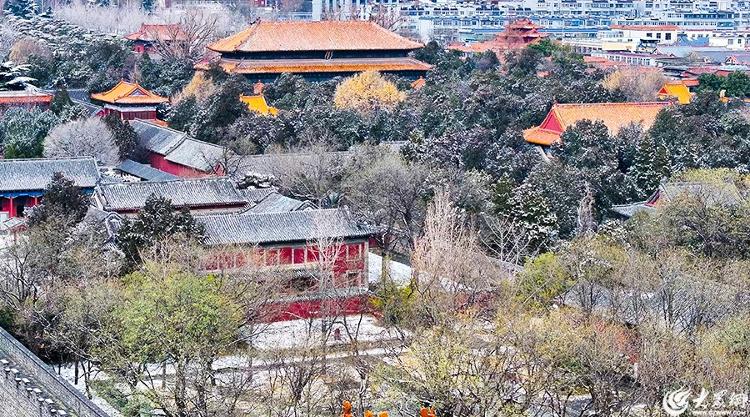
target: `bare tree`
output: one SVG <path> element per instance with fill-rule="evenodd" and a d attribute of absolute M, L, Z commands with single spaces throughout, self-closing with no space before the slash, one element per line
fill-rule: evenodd
<path fill-rule="evenodd" d="M 179 19 L 177 24 L 162 25 L 159 31 L 155 33 L 156 47 L 159 54 L 165 58 L 172 60 L 180 59 L 195 60 L 203 54 L 205 47 L 209 42 L 218 38 L 218 30 L 219 18 L 215 15 L 207 14 L 197 9 L 188 9 Z"/>
<path fill-rule="evenodd" d="M 75 120 L 55 127 L 50 131 L 44 143 L 44 156 L 49 157 L 77 157 L 86 156 L 95 158 L 99 162 L 109 165 L 115 164 L 119 159 L 119 150 L 115 142 L 113 134 L 99 117 Z"/>

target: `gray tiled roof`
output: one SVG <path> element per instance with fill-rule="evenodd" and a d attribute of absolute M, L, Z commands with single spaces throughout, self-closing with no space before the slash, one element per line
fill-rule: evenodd
<path fill-rule="evenodd" d="M 181 178 L 174 175 L 154 168 L 149 165 L 139 163 L 130 159 L 126 159 L 115 168 L 127 174 L 132 175 L 147 181 L 160 181 L 177 180 Z"/>
<path fill-rule="evenodd" d="M 142 208 L 150 195 L 154 195 L 170 199 L 173 205 L 179 207 L 197 207 L 243 205 L 248 202 L 246 197 L 241 191 L 236 189 L 233 183 L 228 178 L 205 178 L 199 179 L 164 181 L 150 181 L 130 183 L 101 185 L 96 192 L 106 210 L 136 210 Z"/>
<path fill-rule="evenodd" d="M 246 156 L 242 159 L 240 167 L 235 175 L 239 178 L 251 173 L 280 177 L 286 175 L 290 169 L 295 169 L 298 167 L 313 167 L 319 165 L 321 159 L 334 164 L 343 163 L 356 155 L 355 148 L 345 151 L 307 152 L 274 153 Z M 383 142 L 379 145 L 391 152 L 399 153 L 407 141 L 394 141 L 392 142 Z"/>
<path fill-rule="evenodd" d="M 285 212 L 301 210 L 309 208 L 313 205 L 309 202 L 303 201 L 284 196 L 276 192 L 268 195 L 264 198 L 258 201 L 258 203 L 246 212 L 259 213 Z"/>
<path fill-rule="evenodd" d="M 251 188 L 241 189 L 242 193 L 246 196 L 248 201 L 252 202 L 257 203 L 269 196 L 269 195 L 278 193 L 278 190 L 274 187 L 268 187 L 266 188 Z"/>
<path fill-rule="evenodd" d="M 627 218 L 629 218 L 640 212 L 651 212 L 655 210 L 658 205 L 684 197 L 696 198 L 700 199 L 709 205 L 729 206 L 738 204 L 745 199 L 736 185 L 730 182 L 722 183 L 700 182 L 676 182 L 665 182 L 661 183 L 658 190 L 649 197 L 647 201 L 612 206 L 611 210 Z"/>
<path fill-rule="evenodd" d="M 629 218 L 640 212 L 649 212 L 654 210 L 654 207 L 647 205 L 646 206 L 646 202 L 637 202 L 637 203 L 617 205 L 612 206 L 611 210 L 616 213 L 621 215 L 627 218 Z"/>
<path fill-rule="evenodd" d="M 71 100 L 90 103 L 90 94 L 87 89 L 68 89 L 67 91 L 69 96 Z M 55 93 L 54 89 L 52 92 Z"/>
<path fill-rule="evenodd" d="M 183 141 L 188 137 L 184 132 L 160 126 L 140 120 L 131 120 L 130 123 L 138 136 L 141 146 L 148 150 L 162 155 L 166 155 L 174 149 Z"/>
<path fill-rule="evenodd" d="M 321 210 L 308 210 L 277 213 L 251 213 L 199 216 L 195 218 L 204 225 L 208 245 L 235 244 L 255 244 L 311 241 L 317 238 L 349 238 L 370 236 L 374 231 L 370 228 L 356 222 L 346 210 L 340 209 L 325 209 Z"/>
<path fill-rule="evenodd" d="M 90 95 L 87 89 L 68 89 L 67 91 L 70 99 L 73 103 L 81 106 L 87 111 L 90 116 L 96 115 L 100 111 L 102 110 L 102 107 L 94 104 L 90 101 Z M 55 94 L 58 92 L 54 89 L 49 89 L 51 90 L 46 90 L 48 93 Z"/>
<path fill-rule="evenodd" d="M 223 147 L 205 142 L 200 141 L 190 138 L 186 138 L 166 154 L 165 160 L 206 172 L 212 172 L 217 163 L 221 161 L 225 151 Z"/>
<path fill-rule="evenodd" d="M 46 187 L 55 173 L 60 172 L 67 178 L 74 181 L 75 185 L 84 188 L 93 188 L 101 177 L 96 163 L 93 158 L 80 158 L 48 159 L 40 158 L 38 159 L 16 159 L 0 160 L 0 191 L 42 190 Z"/>
<path fill-rule="evenodd" d="M 73 99 L 71 101 L 75 104 L 77 104 L 83 107 L 88 113 L 91 116 L 97 115 L 101 110 L 102 112 L 102 107 L 93 104 L 89 102 L 84 102 Z"/>

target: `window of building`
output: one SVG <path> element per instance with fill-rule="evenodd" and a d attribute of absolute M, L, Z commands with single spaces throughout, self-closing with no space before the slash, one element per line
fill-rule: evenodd
<path fill-rule="evenodd" d="M 281 265 L 285 265 L 292 264 L 292 248 L 287 247 L 285 248 L 281 248 L 279 251 L 279 262 Z"/>
<path fill-rule="evenodd" d="M 348 248 L 347 259 L 358 259 L 360 256 L 360 244 L 350 244 L 352 245 L 348 245 Z"/>
<path fill-rule="evenodd" d="M 270 249 L 265 252 L 266 260 L 266 265 L 270 266 L 274 266 L 279 264 L 279 253 L 278 251 L 274 249 Z"/>
<path fill-rule="evenodd" d="M 294 264 L 301 264 L 305 262 L 305 249 L 304 247 L 302 248 L 294 248 L 293 251 L 293 260 Z"/>

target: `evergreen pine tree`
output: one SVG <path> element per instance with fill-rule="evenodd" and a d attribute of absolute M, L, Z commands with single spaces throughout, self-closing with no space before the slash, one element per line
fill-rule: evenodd
<path fill-rule="evenodd" d="M 171 108 L 167 119 L 171 128 L 181 131 L 187 131 L 192 125 L 198 111 L 198 106 L 196 98 L 193 96 L 190 96 L 183 98 L 179 101 Z"/>
<path fill-rule="evenodd" d="M 655 186 L 658 185 L 659 179 L 658 175 L 654 169 L 654 164 L 656 157 L 656 147 L 653 140 L 650 136 L 646 135 L 639 142 L 637 146 L 633 165 L 631 171 L 631 175 L 637 184 L 641 197 L 644 197 L 653 191 Z"/>
<path fill-rule="evenodd" d="M 234 76 L 229 78 L 209 100 L 206 105 L 202 106 L 198 112 L 190 131 L 193 136 L 200 140 L 214 143 L 218 143 L 221 138 L 221 128 L 226 128 L 241 116 L 248 112 L 247 107 L 239 99 L 240 95 L 244 92 L 245 79 Z"/>
<path fill-rule="evenodd" d="M 28 222 L 30 226 L 36 225 L 42 223 L 51 218 L 68 218 L 74 223 L 80 222 L 85 215 L 89 204 L 89 200 L 79 187 L 75 186 L 73 181 L 64 177 L 61 173 L 55 173 L 51 181 L 46 188 L 41 204 L 33 209 Z"/>
<path fill-rule="evenodd" d="M 119 155 L 121 159 L 132 159 L 138 161 L 143 162 L 144 158 L 143 151 L 140 146 L 137 134 L 128 121 L 122 121 L 118 115 L 111 113 L 104 118 L 105 123 L 113 134 L 115 142 L 119 150 Z"/>
<path fill-rule="evenodd" d="M 63 86 L 55 92 L 53 99 L 50 105 L 50 110 L 57 115 L 61 116 L 66 109 L 73 104 L 72 100 L 70 98 L 66 88 Z"/>
<path fill-rule="evenodd" d="M 135 220 L 126 220 L 118 230 L 117 239 L 117 245 L 125 255 L 130 267 L 137 265 L 141 260 L 140 254 L 142 250 L 155 247 L 168 238 L 179 234 L 183 237 L 201 242 L 204 238 L 204 229 L 202 224 L 198 223 L 186 208 L 178 210 L 173 206 L 170 200 L 163 197 L 158 197 L 151 194 Z"/>
<path fill-rule="evenodd" d="M 15 16 L 27 19 L 38 14 L 38 6 L 35 0 L 8 0 L 4 6 L 4 10 Z"/>
<path fill-rule="evenodd" d="M 543 247 L 551 243 L 557 237 L 557 218 L 546 198 L 532 185 L 528 183 L 524 183 L 517 187 L 508 201 L 510 209 L 508 215 L 526 235 L 530 243 L 530 247 L 535 248 Z"/>
<path fill-rule="evenodd" d="M 662 179 L 670 174 L 668 150 L 664 145 L 657 144 L 649 135 L 645 135 L 639 142 L 637 147 L 633 166 L 630 174 L 636 182 L 642 198 L 645 198 L 655 191 Z"/>

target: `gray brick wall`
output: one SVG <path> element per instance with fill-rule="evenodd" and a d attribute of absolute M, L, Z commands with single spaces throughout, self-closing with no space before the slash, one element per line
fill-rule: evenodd
<path fill-rule="evenodd" d="M 0 417 L 43 417 L 62 416 L 63 414 L 58 412 L 53 401 L 46 398 L 43 391 L 37 387 L 16 368 L 12 368 L 7 372 L 0 369 Z"/>
<path fill-rule="evenodd" d="M 65 416 L 88 417 L 110 417 L 100 409 L 9 334 L 4 329 L 0 328 L 0 417 L 60 417 Z"/>

